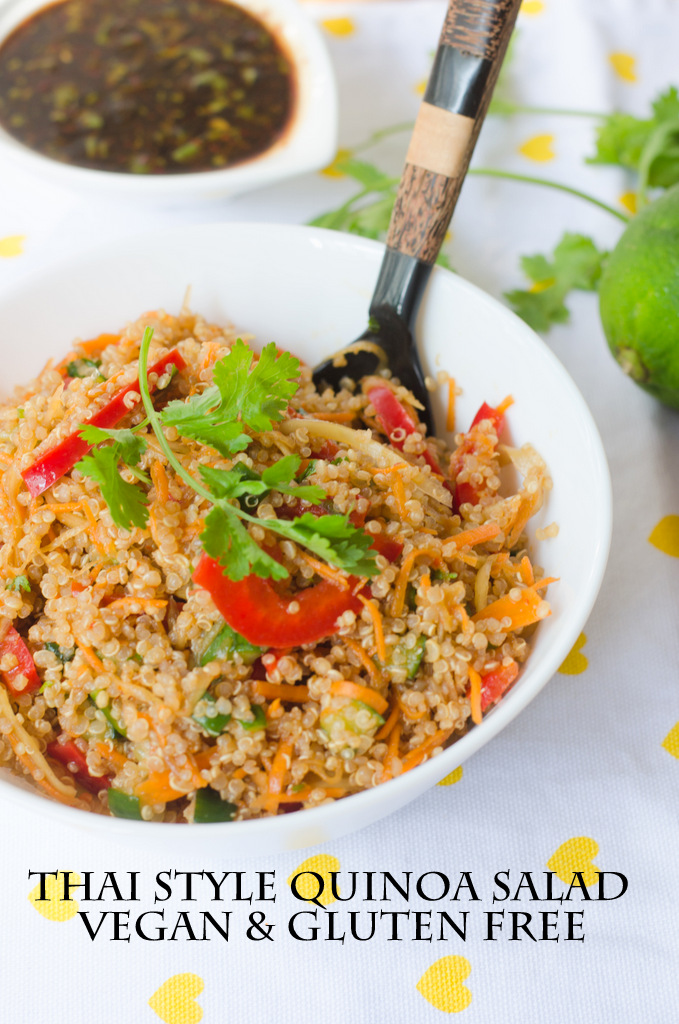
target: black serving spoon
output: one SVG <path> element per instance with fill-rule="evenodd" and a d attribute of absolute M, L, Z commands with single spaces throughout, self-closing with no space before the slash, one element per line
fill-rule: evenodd
<path fill-rule="evenodd" d="M 414 339 L 414 326 L 421 298 L 444 239 L 503 60 L 521 0 L 450 0 L 431 74 L 414 127 L 390 223 L 384 256 L 369 309 L 369 326 L 357 340 L 313 369 L 313 380 L 317 387 L 337 389 L 343 377 L 358 380 L 387 367 L 424 407 L 419 416 L 430 434 L 435 430 L 429 395 Z"/>

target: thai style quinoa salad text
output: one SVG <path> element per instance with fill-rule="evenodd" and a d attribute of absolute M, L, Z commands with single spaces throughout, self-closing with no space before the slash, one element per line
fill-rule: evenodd
<path fill-rule="evenodd" d="M 177 317 L 154 310 L 115 334 L 78 342 L 63 362 L 46 368 L 0 409 L 0 763 L 28 776 L 47 797 L 78 808 L 148 821 L 201 823 L 249 819 L 319 806 L 391 780 L 439 753 L 490 708 L 514 682 L 529 653 L 530 632 L 551 611 L 544 595 L 549 582 L 527 554 L 525 528 L 552 484 L 543 461 L 529 443 L 517 448 L 502 443 L 509 398 L 490 396 L 451 447 L 425 434 L 414 397 L 386 372 L 332 392 L 318 393 L 308 368 L 272 343 L 260 348 L 184 309 Z M 449 430 L 453 430 L 456 382 L 449 378 Z"/>

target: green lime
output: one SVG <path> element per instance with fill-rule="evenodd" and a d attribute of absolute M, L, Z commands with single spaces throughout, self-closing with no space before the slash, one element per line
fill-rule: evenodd
<path fill-rule="evenodd" d="M 599 283 L 600 316 L 609 347 L 624 371 L 637 383 L 665 404 L 679 408 L 679 184 L 646 207 L 630 222 L 608 260 Z"/>

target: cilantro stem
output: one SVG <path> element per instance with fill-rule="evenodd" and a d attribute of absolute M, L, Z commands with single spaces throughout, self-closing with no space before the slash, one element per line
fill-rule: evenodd
<path fill-rule="evenodd" d="M 592 118 L 599 119 L 604 119 L 607 115 L 600 112 L 576 109 L 545 107 L 516 104 L 504 101 L 495 109 L 491 108 L 488 114 L 503 115 L 510 115 L 519 114 L 559 116 Z"/>
<path fill-rule="evenodd" d="M 158 441 L 169 462 L 177 473 L 192 489 L 212 503 L 216 503 L 214 496 L 183 467 L 173 452 L 164 434 L 160 420 L 153 405 L 148 385 L 148 355 L 153 332 L 152 328 L 146 326 L 141 344 L 139 355 L 139 387 L 142 400 L 149 422 Z"/>
<path fill-rule="evenodd" d="M 472 168 L 468 171 L 468 175 L 483 176 L 538 185 L 558 190 L 589 202 L 627 224 L 630 218 L 613 207 L 594 197 L 582 191 L 552 180 L 489 168 Z"/>

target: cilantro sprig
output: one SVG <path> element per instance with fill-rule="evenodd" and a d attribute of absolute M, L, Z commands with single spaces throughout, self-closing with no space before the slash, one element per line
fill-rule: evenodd
<path fill-rule="evenodd" d="M 515 312 L 537 331 L 547 331 L 554 324 L 568 322 L 570 315 L 564 301 L 572 290 L 595 291 L 608 253 L 598 249 L 592 239 L 586 236 L 567 232 L 556 246 L 550 259 L 541 254 L 521 257 L 522 270 L 534 284 L 527 290 L 518 289 L 504 293 Z"/>
<path fill-rule="evenodd" d="M 274 343 L 265 346 L 257 363 L 252 366 L 254 353 L 241 339 L 237 339 L 230 352 L 216 363 L 213 372 L 214 384 L 202 394 L 169 403 L 163 412 L 162 421 L 167 426 L 174 425 L 182 436 L 208 444 L 227 457 L 245 449 L 252 440 L 244 428 L 260 431 L 270 430 L 274 421 L 280 421 L 289 401 L 298 389 L 299 361 L 285 351 L 278 354 Z"/>
<path fill-rule="evenodd" d="M 139 387 L 147 418 L 166 457 L 180 478 L 211 505 L 200 540 L 206 553 L 220 562 L 229 577 L 237 581 L 253 573 L 265 578 L 281 579 L 289 575 L 285 568 L 254 541 L 247 529 L 247 523 L 259 525 L 279 536 L 294 541 L 343 571 L 369 577 L 378 573 L 370 535 L 352 525 L 346 515 L 324 515 L 317 518 L 307 512 L 291 520 L 258 519 L 239 504 L 239 499 L 258 499 L 270 490 L 313 502 L 327 497 L 325 491 L 316 485 L 295 481 L 302 460 L 296 455 L 285 456 L 259 474 L 238 462 L 229 471 L 201 465 L 198 480 L 183 466 L 164 435 L 164 427 L 173 426 L 179 434 L 201 442 L 228 456 L 242 450 L 252 441 L 247 429 L 257 432 L 269 430 L 279 420 L 298 387 L 299 361 L 287 353 L 279 353 L 273 343 L 265 347 L 254 367 L 252 351 L 239 339 L 214 368 L 214 385 L 198 396 L 168 404 L 161 414 L 155 410 L 147 383 L 148 356 L 153 330 L 146 327 L 139 353 Z"/>
<path fill-rule="evenodd" d="M 80 436 L 95 447 L 75 465 L 83 475 L 92 479 L 99 485 L 102 495 L 108 506 L 114 523 L 121 528 L 129 530 L 132 525 L 144 529 L 148 521 L 148 494 L 139 486 L 123 479 L 120 470 L 121 464 L 126 465 L 135 478 L 144 484 L 151 485 L 150 477 L 137 467 L 146 448 L 145 440 L 129 429 L 106 430 L 92 425 L 84 425 L 80 430 Z"/>

